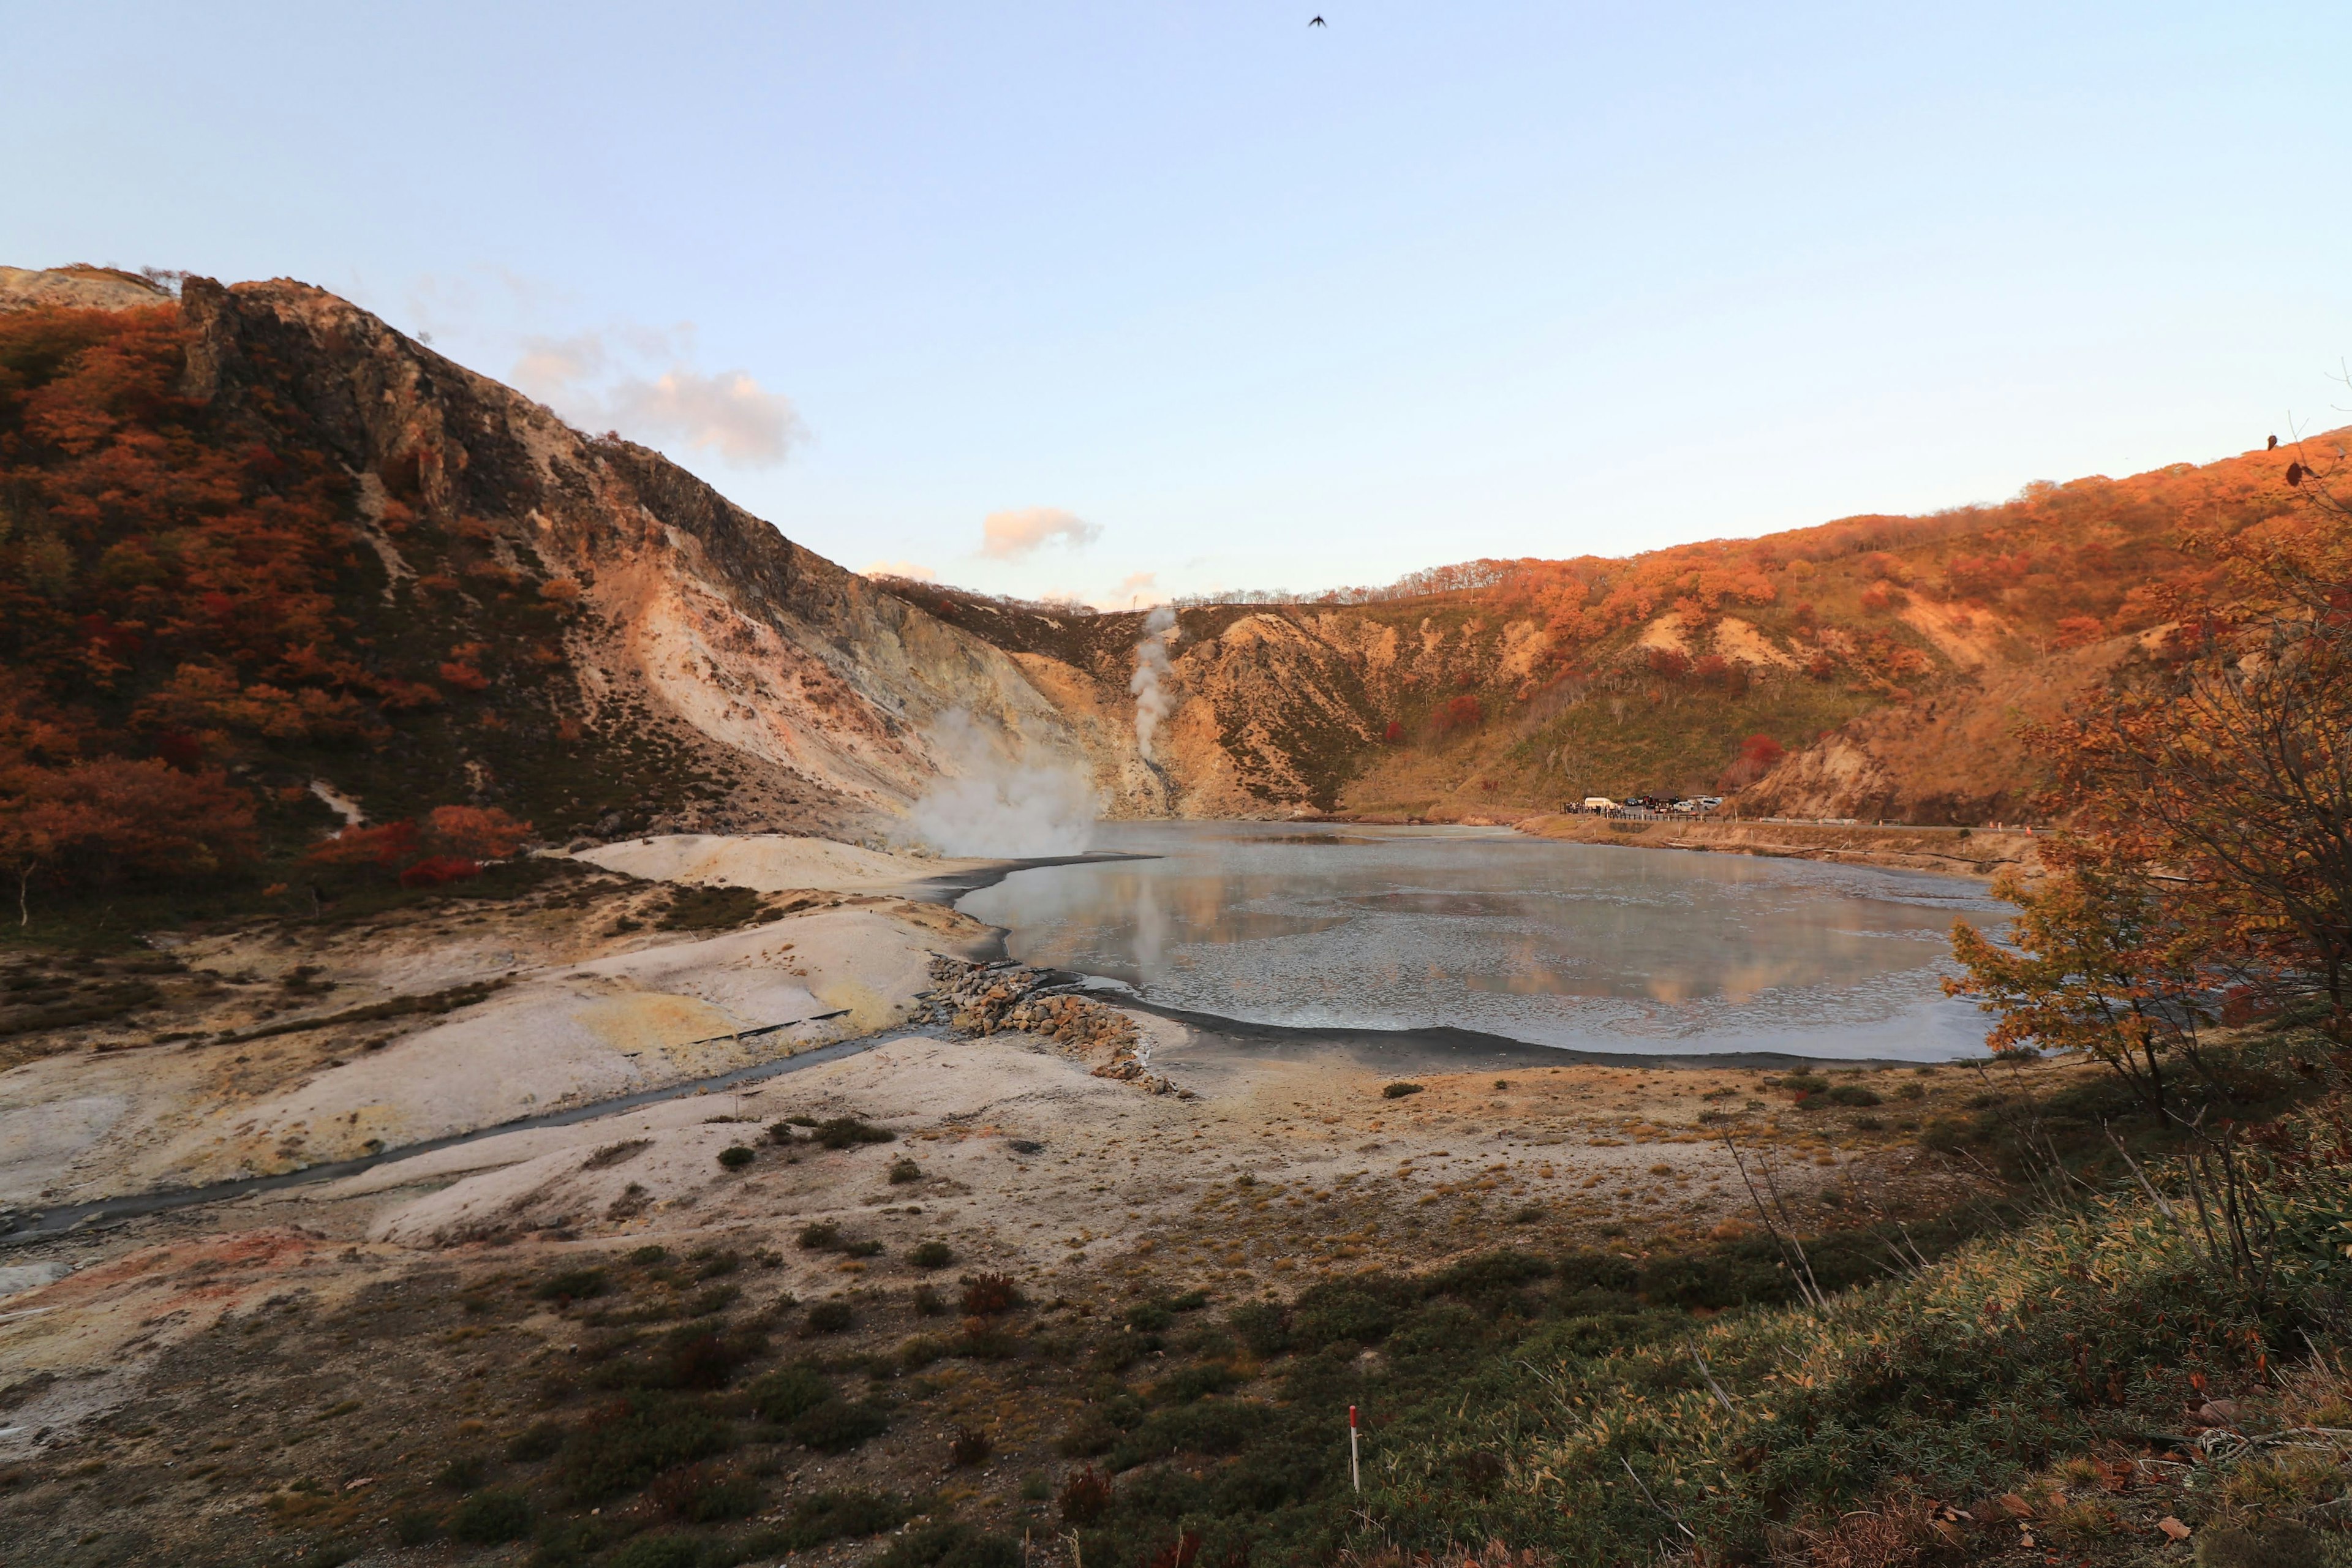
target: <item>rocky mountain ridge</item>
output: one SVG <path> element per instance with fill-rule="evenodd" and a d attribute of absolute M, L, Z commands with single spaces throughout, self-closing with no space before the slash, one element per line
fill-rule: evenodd
<path fill-rule="evenodd" d="M 891 836 L 936 778 L 1008 763 L 1079 770 L 1109 816 L 1510 818 L 1599 794 L 1722 792 L 1755 813 L 1975 824 L 2022 816 L 2035 777 L 2017 728 L 2126 666 L 2162 657 L 2164 628 L 2217 579 L 2197 535 L 2261 526 L 2292 506 L 2281 452 L 2030 489 L 2012 502 L 1918 518 L 1864 517 L 1754 540 L 1709 542 L 1633 557 L 1482 563 L 1410 596 L 1186 606 L 1169 634 L 1168 715 L 1145 757 L 1129 689 L 1145 616 L 1017 604 L 929 584 L 866 579 L 809 552 L 656 453 L 615 437 L 593 437 L 325 290 L 286 279 L 235 285 L 75 268 L 0 272 L 0 330 L 20 381 L 0 527 L 0 586 L 36 637 L 11 658 L 47 685 L 12 698 L 24 734 L 77 726 L 89 742 L 224 770 L 256 789 L 278 843 L 308 842 L 352 810 L 383 820 L 455 802 L 502 807 L 562 840 L 672 829 Z M 252 568 L 290 551 L 316 563 L 277 600 L 245 604 L 237 563 L 181 580 L 206 528 Z M 303 621 L 301 634 L 227 636 L 239 615 Z M 174 491 L 202 464 L 232 500 Z"/>

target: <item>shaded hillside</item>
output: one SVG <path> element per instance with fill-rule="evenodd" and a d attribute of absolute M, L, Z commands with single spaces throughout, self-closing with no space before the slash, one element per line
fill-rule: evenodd
<path fill-rule="evenodd" d="M 1970 824 L 2020 816 L 2035 780 L 2016 725 L 2049 716 L 2124 663 L 2162 656 L 2162 629 L 2224 589 L 2200 540 L 2270 523 L 2292 505 L 2284 449 L 2134 476 L 2032 486 L 2013 501 L 1914 518 L 1867 516 L 1752 540 L 1693 544 L 1622 560 L 1486 562 L 1455 575 L 1484 585 L 1409 597 L 1185 609 L 1174 654 L 1179 704 L 1163 732 L 1165 773 L 1177 810 L 1188 815 L 1332 810 L 1453 817 L 1550 808 L 1589 794 L 1737 793 L 1748 811 Z M 893 590 L 1006 650 L 1066 712 L 1123 714 L 1141 618 L 1031 606 L 896 582 Z"/>
<path fill-rule="evenodd" d="M 1071 748 L 1071 731 L 1005 656 L 799 547 L 646 448 L 575 432 L 532 401 L 450 363 L 335 296 L 289 280 L 225 287 L 192 278 L 178 299 L 125 274 L 72 269 L 0 279 L 0 792 L 14 803 L 11 870 L 46 879 L 102 878 L 127 863 L 74 824 L 130 780 L 182 804 L 191 820 L 243 818 L 238 834 L 204 834 L 127 869 L 194 869 L 302 846 L 337 820 L 326 799 L 352 801 L 371 819 L 408 817 L 445 804 L 500 807 L 554 838 L 679 826 L 849 832 L 888 822 L 938 770 L 925 726 L 944 709 L 965 708 L 1013 747 Z"/>

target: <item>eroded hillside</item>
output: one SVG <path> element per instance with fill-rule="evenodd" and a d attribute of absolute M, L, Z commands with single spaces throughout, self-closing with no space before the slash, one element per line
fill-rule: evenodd
<path fill-rule="evenodd" d="M 1486 562 L 1424 576 L 1442 589 L 1402 597 L 1334 595 L 1323 602 L 1196 607 L 1181 612 L 1172 651 L 1175 701 L 1153 773 L 1133 759 L 1128 688 L 1143 617 L 1027 605 L 896 581 L 892 590 L 1006 651 L 1088 738 L 1101 777 L 1127 781 L 1126 797 L 1196 816 L 1322 811 L 1449 818 L 1550 810 L 1588 795 L 1726 793 L 1752 813 L 1975 825 L 2025 816 L 2038 777 L 2020 725 L 2045 720 L 2126 666 L 2168 657 L 2167 630 L 2227 594 L 2210 543 L 2247 530 L 2292 525 L 2288 448 L 2136 476 L 2032 486 L 2012 502 L 1915 518 L 1864 517 L 1749 541 L 1700 543 L 1622 560 Z M 2333 435 L 2303 445 L 2332 455 Z"/>
<path fill-rule="evenodd" d="M 242 840 L 197 843 L 182 862 L 308 843 L 343 816 L 403 818 L 450 803 L 501 807 L 551 838 L 733 826 L 848 834 L 888 824 L 939 771 L 930 722 L 961 708 L 1005 752 L 1074 755 L 1074 731 L 1007 656 L 808 552 L 645 447 L 582 435 L 524 396 L 453 363 L 333 294 L 287 280 L 234 286 L 190 278 L 177 299 L 138 278 L 85 268 L 0 277 L 0 750 L 11 793 L 66 808 L 135 784 L 172 804 L 251 824 Z"/>

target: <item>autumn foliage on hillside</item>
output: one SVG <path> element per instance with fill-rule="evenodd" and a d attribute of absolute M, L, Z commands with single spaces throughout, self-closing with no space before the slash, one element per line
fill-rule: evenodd
<path fill-rule="evenodd" d="M 279 804 L 251 777 L 256 762 L 295 747 L 366 749 L 386 740 L 392 714 L 440 702 L 436 687 L 372 651 L 338 607 L 338 581 L 356 565 L 352 479 L 325 454 L 265 435 L 276 394 L 259 384 L 243 419 L 231 420 L 180 394 L 186 346 L 177 307 L 124 310 L 37 309 L 0 314 L 0 863 L 16 881 L 22 920 L 31 889 L 209 874 L 252 860 L 261 847 L 256 822 Z"/>
<path fill-rule="evenodd" d="M 2021 910 L 2014 942 L 1997 945 L 1963 924 L 1954 941 L 1969 975 L 1952 988 L 1981 998 L 2001 1017 L 1991 1040 L 2000 1049 L 2041 1044 L 2085 1049 L 2112 1064 L 2162 1109 L 2168 1071 L 2203 1072 L 2203 1032 L 2315 1000 L 2336 1045 L 2352 1052 L 2352 506 L 2295 458 L 2299 505 L 2255 528 L 2204 538 L 2219 593 L 2200 602 L 2177 601 L 2179 622 L 2160 661 L 2133 671 L 2033 737 L 2049 758 L 2072 825 L 2044 853 L 2052 875 L 2042 885 L 2001 889 Z"/>

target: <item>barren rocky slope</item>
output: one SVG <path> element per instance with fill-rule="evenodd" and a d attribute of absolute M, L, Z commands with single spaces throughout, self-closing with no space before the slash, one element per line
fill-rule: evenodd
<path fill-rule="evenodd" d="M 588 438 L 522 395 L 459 366 L 333 294 L 288 279 L 225 287 L 191 277 L 177 300 L 145 280 L 97 268 L 0 274 L 0 310 L 175 311 L 184 342 L 184 405 L 127 422 L 179 420 L 207 441 L 327 460 L 348 552 L 329 589 L 363 661 L 404 680 L 381 708 L 390 733 L 337 750 L 284 723 L 251 738 L 239 761 L 266 782 L 297 789 L 314 773 L 375 819 L 455 799 L 502 805 L 555 833 L 752 824 L 845 834 L 888 822 L 940 768 L 927 729 L 942 711 L 961 708 L 1007 753 L 1072 754 L 1073 729 L 1003 654 L 802 548 L 650 450 L 614 437 Z"/>

